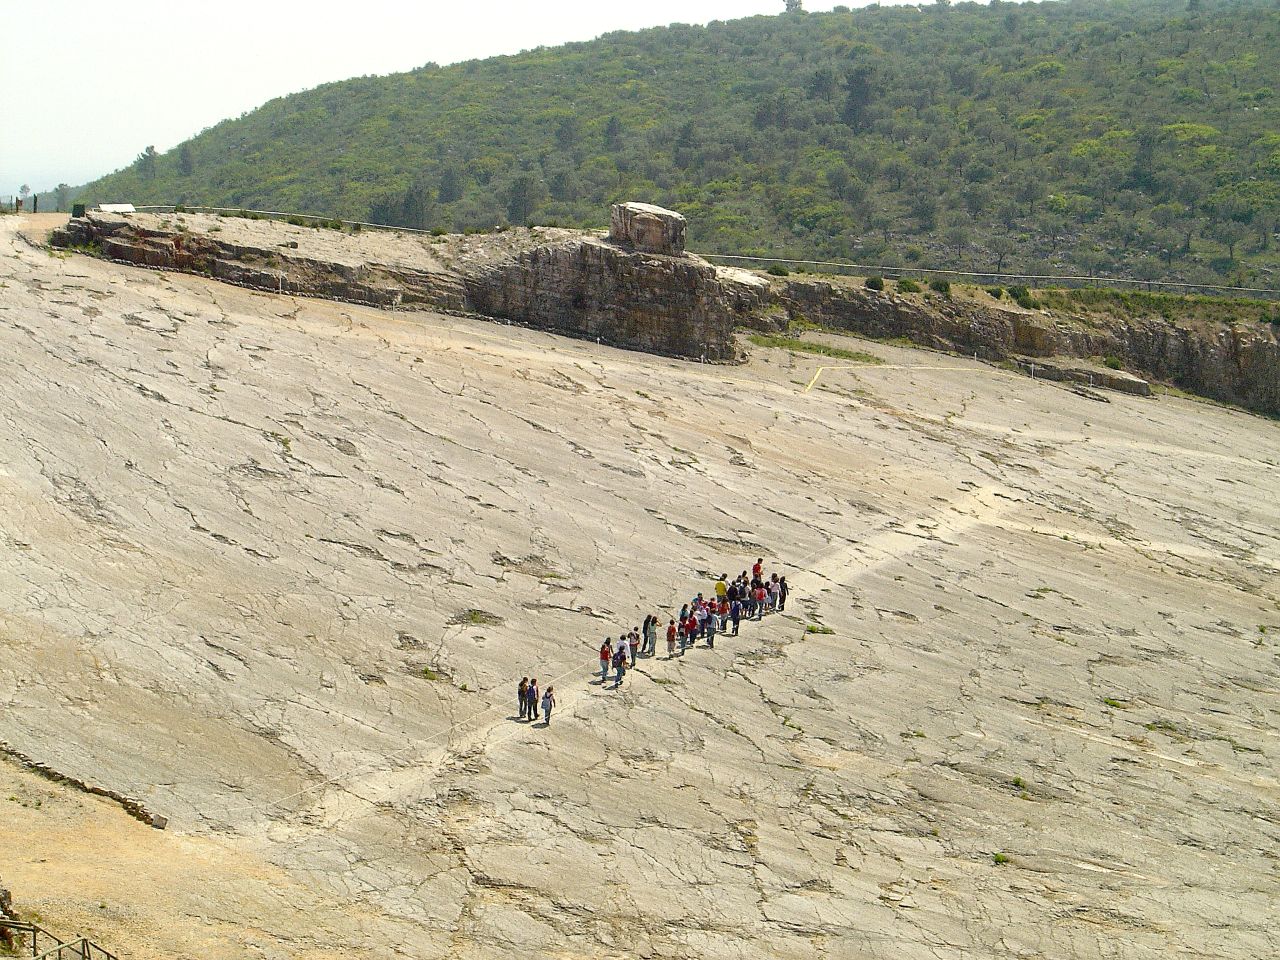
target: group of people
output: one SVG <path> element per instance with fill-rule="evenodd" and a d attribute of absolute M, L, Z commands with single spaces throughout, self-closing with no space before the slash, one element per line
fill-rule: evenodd
<path fill-rule="evenodd" d="M 744 571 L 732 580 L 725 573 L 715 582 L 712 596 L 706 596 L 701 592 L 682 606 L 678 614 L 670 619 L 665 631 L 668 659 L 681 655 L 704 639 L 708 648 L 714 648 L 716 635 L 731 630 L 736 637 L 743 619 L 762 619 L 766 613 L 784 610 L 789 588 L 784 575 L 764 573 L 764 559 L 759 557 L 749 573 Z M 660 620 L 656 615 L 648 615 L 641 626 L 619 636 L 616 642 L 606 637 L 600 648 L 599 657 L 602 687 L 607 681 L 610 669 L 615 673 L 613 689 L 620 687 L 629 667 L 634 669 L 638 657 L 655 656 Z"/>
<path fill-rule="evenodd" d="M 553 685 L 548 685 L 546 689 L 540 692 L 537 678 L 523 677 L 518 686 L 519 720 L 536 721 L 539 717 L 539 708 L 541 708 L 544 724 L 549 726 L 556 701 Z"/>
<path fill-rule="evenodd" d="M 668 660 L 683 654 L 703 639 L 708 648 L 714 648 L 716 634 L 730 632 L 737 637 L 742 619 L 761 619 L 768 613 L 785 610 L 788 593 L 786 577 L 777 573 L 765 574 L 763 558 L 758 558 L 749 573 L 744 571 L 732 580 L 725 573 L 715 582 L 710 596 L 700 592 L 681 607 L 678 614 L 670 618 L 665 632 Z M 661 618 L 650 613 L 637 627 L 613 640 L 605 637 L 599 652 L 601 686 L 607 684 L 610 670 L 614 671 L 613 689 L 620 687 L 628 670 L 635 667 L 638 657 L 655 657 Z M 553 684 L 541 691 L 537 678 L 524 677 L 518 685 L 519 720 L 537 721 L 540 711 L 545 725 L 549 725 L 556 702 Z"/>

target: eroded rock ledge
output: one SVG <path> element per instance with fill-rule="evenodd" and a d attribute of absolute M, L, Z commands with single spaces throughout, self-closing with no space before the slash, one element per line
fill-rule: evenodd
<path fill-rule="evenodd" d="M 479 314 L 612 345 L 673 356 L 720 361 L 735 360 L 734 329 L 768 298 L 769 283 L 751 273 L 719 270 L 700 258 L 683 252 L 659 253 L 585 233 L 549 228 L 514 229 L 493 235 L 432 237 L 374 232 L 355 235 L 276 222 L 199 215 L 111 214 L 90 212 L 54 234 L 54 245 L 84 248 L 115 260 L 209 276 L 253 288 L 358 302 L 384 307 L 419 308 Z"/>
<path fill-rule="evenodd" d="M 615 209 L 612 237 L 554 228 L 518 228 L 490 235 L 432 237 L 382 232 L 355 234 L 272 221 L 190 214 L 86 214 L 54 234 L 54 245 L 85 248 L 116 260 L 200 274 L 254 288 L 400 308 L 478 314 L 629 349 L 718 362 L 736 360 L 734 329 L 743 325 L 783 328 L 800 318 L 873 338 L 903 338 L 926 346 L 994 359 L 1119 357 L 1125 368 L 1196 393 L 1271 415 L 1280 414 L 1280 345 L 1265 324 L 1173 321 L 1160 317 L 1089 317 L 948 298 L 870 290 L 857 281 L 834 278 L 767 279 L 749 271 L 714 266 L 683 251 L 684 219 L 669 211 L 633 204 Z M 1096 385 L 1140 393 L 1146 390 L 1138 378 L 1107 375 L 1094 369 Z"/>

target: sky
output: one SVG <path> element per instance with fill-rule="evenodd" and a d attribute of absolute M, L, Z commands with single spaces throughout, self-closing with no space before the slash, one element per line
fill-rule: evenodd
<path fill-rule="evenodd" d="M 272 98 L 355 76 L 401 72 L 432 61 L 444 64 L 591 38 L 612 30 L 641 28 L 677 22 L 698 23 L 782 12 L 784 0 L 646 0 L 634 4 L 603 0 L 457 0 L 448 3 L 419 0 L 310 0 L 216 0 L 210 3 L 145 0 L 0 0 L 5 39 L 0 54 L 0 89 L 6 96 L 0 123 L 0 195 L 15 194 L 23 183 L 42 191 L 63 182 L 78 185 L 129 164 L 149 144 L 163 152 L 215 123 L 251 110 Z M 837 0 L 805 0 L 806 11 L 830 10 Z M 842 0 L 846 6 L 862 6 L 869 0 Z"/>

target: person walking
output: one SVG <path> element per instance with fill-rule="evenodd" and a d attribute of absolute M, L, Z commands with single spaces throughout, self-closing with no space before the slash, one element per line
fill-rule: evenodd
<path fill-rule="evenodd" d="M 669 623 L 666 634 L 667 642 L 668 660 L 674 657 L 678 632 L 674 618 Z"/>
<path fill-rule="evenodd" d="M 549 726 L 551 720 L 552 712 L 556 702 L 554 692 L 554 685 L 549 685 L 542 696 L 541 703 L 545 726 Z"/>
<path fill-rule="evenodd" d="M 755 589 L 754 596 L 756 607 L 756 620 L 762 620 L 765 612 L 765 604 L 767 591 L 761 582 Z"/>
<path fill-rule="evenodd" d="M 706 620 L 705 625 L 705 631 L 708 648 L 714 648 L 714 643 L 717 630 L 717 625 L 718 617 L 715 615 L 709 615 Z"/>
<path fill-rule="evenodd" d="M 605 638 L 602 644 L 599 652 L 599 656 L 601 675 L 601 685 L 603 686 L 607 680 L 608 671 L 612 661 L 613 651 L 609 638 Z"/>
<path fill-rule="evenodd" d="M 520 682 L 518 688 L 519 714 L 519 719 L 522 720 L 526 719 L 528 711 L 528 677 L 524 677 Z"/>
<path fill-rule="evenodd" d="M 752 568 L 752 576 L 754 580 L 763 580 L 763 558 L 759 558 Z"/>
<path fill-rule="evenodd" d="M 538 681 L 534 677 L 530 682 L 527 692 L 526 699 L 528 707 L 528 719 L 535 722 L 538 718 L 539 694 Z"/>
<path fill-rule="evenodd" d="M 732 623 L 732 634 L 736 637 L 739 633 L 739 627 L 743 612 L 743 605 L 741 600 L 735 599 L 730 606 L 730 619 Z"/>
<path fill-rule="evenodd" d="M 616 690 L 621 684 L 625 676 L 628 658 L 625 652 L 624 648 L 620 647 L 615 653 L 613 662 L 616 672 L 614 687 Z"/>
<path fill-rule="evenodd" d="M 779 610 L 784 611 L 788 593 L 788 587 L 785 575 L 780 577 L 779 582 Z"/>

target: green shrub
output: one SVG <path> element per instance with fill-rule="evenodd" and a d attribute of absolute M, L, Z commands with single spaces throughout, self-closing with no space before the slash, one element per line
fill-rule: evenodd
<path fill-rule="evenodd" d="M 1103 362 L 1106 367 L 1113 370 L 1119 370 L 1123 369 L 1123 365 L 1120 359 L 1113 356 L 1107 356 Z"/>
<path fill-rule="evenodd" d="M 178 204 L 174 206 L 173 211 L 175 214 L 180 213 L 186 213 L 186 208 L 183 204 Z"/>
<path fill-rule="evenodd" d="M 766 271 L 769 275 L 781 277 L 789 276 L 790 272 L 787 267 L 779 264 L 773 264 L 768 267 Z"/>
<path fill-rule="evenodd" d="M 897 288 L 899 292 L 908 293 L 917 293 L 922 291 L 922 287 L 918 283 L 908 277 L 898 281 Z"/>
<path fill-rule="evenodd" d="M 993 298 L 998 300 L 1003 298 L 1004 293 L 1004 289 L 1000 287 L 987 288 L 987 293 Z"/>
<path fill-rule="evenodd" d="M 444 228 L 436 227 L 430 231 L 431 236 L 435 237 L 444 236 L 447 232 Z"/>
<path fill-rule="evenodd" d="M 933 279 L 929 281 L 929 288 L 934 291 L 949 297 L 951 292 L 951 285 L 949 280 L 943 279 Z"/>
<path fill-rule="evenodd" d="M 1025 309 L 1033 309 L 1039 307 L 1040 303 L 1032 296 L 1030 291 L 1027 287 L 1020 285 L 1016 285 L 1008 288 L 1008 294 L 1017 304 Z"/>
<path fill-rule="evenodd" d="M 918 246 L 912 245 L 907 247 L 904 253 L 905 258 L 911 262 L 918 262 L 924 255 L 924 250 Z"/>
<path fill-rule="evenodd" d="M 305 220 L 297 216 L 290 216 L 286 218 L 286 222 L 295 226 L 303 226 L 307 225 Z"/>
<path fill-rule="evenodd" d="M 884 290 L 884 281 L 882 277 L 878 276 L 867 277 L 864 285 L 869 289 L 880 291 Z"/>

